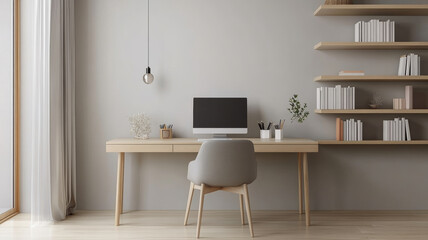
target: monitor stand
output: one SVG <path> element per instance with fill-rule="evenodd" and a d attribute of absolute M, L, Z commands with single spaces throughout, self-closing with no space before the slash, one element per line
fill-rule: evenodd
<path fill-rule="evenodd" d="M 232 140 L 232 138 L 228 138 L 227 134 L 213 134 L 212 138 L 200 139 L 197 140 L 200 142 L 211 140 Z"/>

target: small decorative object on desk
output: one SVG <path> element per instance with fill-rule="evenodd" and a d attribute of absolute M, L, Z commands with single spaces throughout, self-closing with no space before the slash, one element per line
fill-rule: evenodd
<path fill-rule="evenodd" d="M 143 113 L 138 113 L 134 115 L 129 117 L 130 128 L 130 132 L 134 135 L 135 138 L 142 139 L 148 139 L 151 131 L 150 118 L 146 115 Z"/>
<path fill-rule="evenodd" d="M 160 127 L 160 138 L 163 139 L 171 139 L 173 134 L 172 133 L 173 124 L 168 125 L 164 124 L 161 124 Z"/>
<path fill-rule="evenodd" d="M 272 122 L 269 122 L 268 126 L 266 127 L 263 121 L 259 122 L 258 121 L 258 125 L 260 130 L 260 138 L 263 139 L 270 139 L 271 135 L 270 135 L 271 133 L 270 128 L 271 130 Z"/>
<path fill-rule="evenodd" d="M 285 121 L 286 120 L 282 121 L 282 119 L 280 119 L 279 124 L 274 125 L 275 131 L 275 140 L 282 140 L 283 138 L 283 128 Z"/>
<path fill-rule="evenodd" d="M 369 105 L 370 108 L 375 109 L 376 109 L 380 107 L 383 105 L 383 98 L 379 95 L 374 95 L 372 100 L 371 101 Z"/>
<path fill-rule="evenodd" d="M 294 122 L 294 120 L 298 120 L 299 123 L 303 123 L 306 118 L 308 117 L 309 113 L 306 109 L 307 109 L 307 103 L 304 103 L 303 106 L 301 104 L 298 98 L 298 94 L 294 94 L 292 98 L 289 99 L 290 108 L 288 108 L 288 111 L 292 114 L 291 121 L 292 122 Z"/>

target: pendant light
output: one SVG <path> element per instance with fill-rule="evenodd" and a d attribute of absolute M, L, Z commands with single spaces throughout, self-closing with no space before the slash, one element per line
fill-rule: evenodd
<path fill-rule="evenodd" d="M 147 61 L 148 65 L 146 69 L 146 74 L 143 75 L 143 79 L 144 83 L 149 84 L 151 84 L 154 80 L 154 76 L 155 75 L 151 74 L 151 70 L 149 66 L 149 55 L 150 47 L 149 40 L 150 42 L 149 31 L 150 33 L 149 25 L 150 21 L 149 23 L 149 12 L 150 0 L 147 0 Z"/>

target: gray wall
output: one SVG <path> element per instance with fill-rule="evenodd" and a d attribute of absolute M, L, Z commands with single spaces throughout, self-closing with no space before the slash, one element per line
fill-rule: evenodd
<path fill-rule="evenodd" d="M 371 17 L 313 17 L 313 11 L 324 1 L 280 0 L 159 0 L 151 2 L 151 66 L 156 79 L 152 85 L 143 85 L 141 78 L 147 64 L 146 1 L 136 0 L 76 0 L 76 29 L 77 159 L 78 209 L 102 210 L 115 208 L 116 154 L 105 154 L 105 140 L 129 136 L 128 115 L 143 111 L 152 117 L 153 126 L 152 137 L 159 137 L 156 126 L 162 123 L 174 123 L 175 137 L 192 137 L 192 96 L 247 96 L 249 100 L 249 137 L 257 137 L 257 120 L 274 121 L 290 117 L 286 110 L 288 98 L 296 92 L 309 106 L 312 114 L 304 124 L 286 124 L 285 136 L 318 139 L 332 139 L 335 135 L 334 116 L 317 115 L 313 113 L 315 106 L 315 88 L 321 85 L 311 81 L 316 75 L 335 74 L 341 70 L 364 70 L 368 74 L 396 74 L 399 56 L 409 51 L 314 51 L 313 46 L 320 41 L 353 41 L 353 24 Z M 319 210 L 385 209 L 428 209 L 428 191 L 420 191 L 428 182 L 427 148 L 422 146 L 378 147 L 330 147 L 322 146 L 319 154 L 310 154 L 310 174 L 311 208 Z M 126 163 L 125 192 L 125 209 L 184 209 L 189 184 L 186 178 L 188 162 L 194 158 L 195 154 L 128 154 Z M 249 187 L 253 209 L 297 209 L 297 167 L 295 154 L 259 154 L 259 178 Z M 381 94 L 388 102 L 385 107 L 391 107 L 392 97 L 403 97 L 404 83 L 367 83 L 353 85 L 358 88 L 357 107 L 366 107 L 372 94 Z M 427 17 L 390 17 L 397 22 L 398 41 L 423 41 L 428 39 L 426 28 Z M 238 203 L 236 196 L 226 193 L 215 193 L 207 197 L 206 209 L 237 209 Z M 366 122 L 365 134 L 368 139 L 381 138 L 381 120 L 396 117 L 395 116 L 353 116 Z M 410 116 L 414 138 L 428 138 L 428 129 L 425 116 Z M 428 74 L 424 60 L 422 72 Z M 418 50 L 425 60 L 427 54 Z M 415 84 L 420 90 L 424 85 Z"/>

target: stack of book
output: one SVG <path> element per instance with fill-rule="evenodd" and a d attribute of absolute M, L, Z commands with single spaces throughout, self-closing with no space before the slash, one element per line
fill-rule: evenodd
<path fill-rule="evenodd" d="M 341 87 L 341 85 L 338 85 L 334 87 L 323 87 L 317 88 L 316 94 L 317 100 L 317 109 L 355 109 L 355 87 Z"/>
<path fill-rule="evenodd" d="M 374 19 L 367 22 L 360 21 L 355 24 L 355 42 L 395 42 L 395 22 L 389 20 L 385 21 L 381 21 L 377 19 Z"/>
<path fill-rule="evenodd" d="M 336 122 L 336 140 L 339 141 L 363 141 L 363 122 L 360 120 L 349 119 L 344 121 L 337 117 Z"/>
<path fill-rule="evenodd" d="M 419 76 L 420 74 L 420 56 L 416 55 L 417 54 L 409 53 L 411 54 L 401 56 L 400 58 L 398 71 L 398 75 L 401 76 Z"/>
<path fill-rule="evenodd" d="M 339 74 L 339 76 L 364 76 L 365 74 L 365 72 L 363 71 L 340 71 Z"/>
<path fill-rule="evenodd" d="M 408 119 L 402 118 L 396 118 L 393 120 L 384 120 L 383 123 L 383 140 L 386 141 L 411 141 L 411 139 L 410 128 Z"/>

